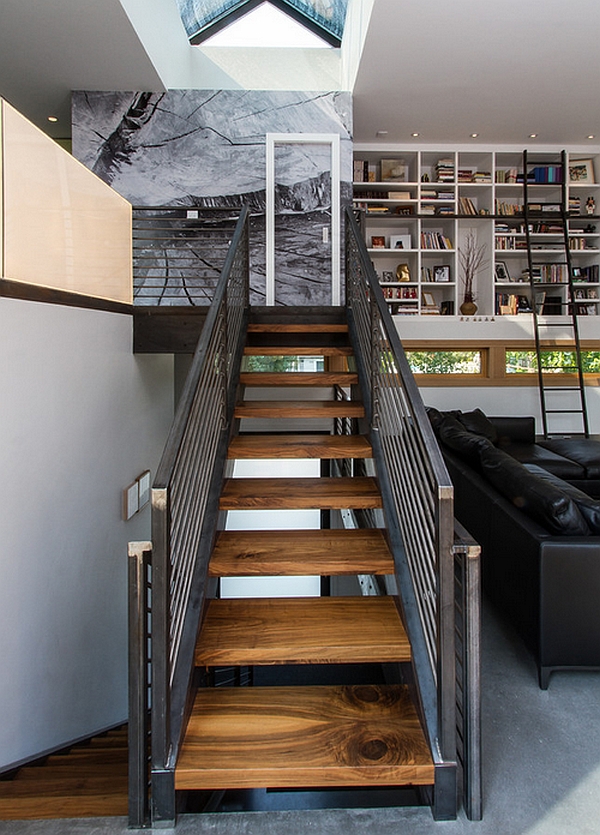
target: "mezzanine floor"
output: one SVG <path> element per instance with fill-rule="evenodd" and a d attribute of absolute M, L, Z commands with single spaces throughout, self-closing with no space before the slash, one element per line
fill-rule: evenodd
<path fill-rule="evenodd" d="M 552 674 L 548 691 L 539 690 L 534 662 L 522 645 L 485 606 L 483 648 L 484 820 L 470 823 L 462 814 L 456 822 L 434 823 L 428 808 L 399 808 L 310 810 L 290 807 L 291 803 L 302 804 L 302 795 L 272 795 L 272 812 L 240 812 L 181 816 L 175 835 L 359 835 L 366 833 L 400 833 L 404 835 L 562 835 L 600 835 L 600 672 Z M 131 832 L 124 817 L 91 820 L 0 822 L 0 835 L 124 835 Z"/>

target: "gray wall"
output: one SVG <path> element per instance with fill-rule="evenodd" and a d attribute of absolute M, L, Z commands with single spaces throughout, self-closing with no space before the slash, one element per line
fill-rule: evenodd
<path fill-rule="evenodd" d="M 127 636 L 126 631 L 127 541 L 150 538 L 148 507 L 129 522 L 122 521 L 121 491 L 148 467 L 154 474 L 173 411 L 173 359 L 167 356 L 132 356 L 132 318 L 123 315 L 0 298 L 0 472 L 3 476 L 0 509 L 0 611 L 3 615 L 0 648 L 0 768 L 127 719 Z"/>
<path fill-rule="evenodd" d="M 171 90 L 166 93 L 78 92 L 73 93 L 73 154 L 135 206 L 169 205 L 234 208 L 248 202 L 252 210 L 251 255 L 252 304 L 265 304 L 265 259 L 266 133 L 339 134 L 341 149 L 341 195 L 343 205 L 351 200 L 352 158 L 352 101 L 350 93 L 248 90 Z M 277 304 L 331 304 L 329 248 L 322 245 L 322 230 L 331 217 L 331 206 L 328 156 L 318 145 L 284 150 L 276 158 L 275 175 Z M 178 279 L 172 263 L 169 291 L 160 303 L 190 304 L 185 292 L 175 290 Z M 152 303 L 142 282 L 136 286 L 136 304 Z M 209 250 L 201 254 L 212 263 Z"/>

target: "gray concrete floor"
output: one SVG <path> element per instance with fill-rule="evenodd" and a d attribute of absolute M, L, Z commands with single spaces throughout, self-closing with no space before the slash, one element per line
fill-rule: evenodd
<path fill-rule="evenodd" d="M 552 674 L 548 691 L 539 690 L 534 662 L 521 643 L 486 609 L 484 613 L 483 657 L 484 807 L 483 822 L 469 822 L 461 813 L 457 821 L 435 823 L 428 808 L 403 808 L 278 811 L 181 816 L 176 829 L 161 832 L 179 835 L 362 835 L 366 833 L 400 833 L 404 835 L 593 835 L 600 835 L 600 672 Z M 0 835 L 115 835 L 129 832 L 125 818 L 22 822 L 0 822 Z"/>

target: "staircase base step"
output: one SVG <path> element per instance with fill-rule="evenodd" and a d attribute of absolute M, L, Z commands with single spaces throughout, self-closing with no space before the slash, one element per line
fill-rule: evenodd
<path fill-rule="evenodd" d="M 253 435 L 238 435 L 231 442 L 228 452 L 228 459 L 297 459 L 368 458 L 372 457 L 372 448 L 368 438 L 360 435 L 334 435 L 318 434 L 314 435 L 294 434 L 276 435 L 257 434 Z"/>
<path fill-rule="evenodd" d="M 393 598 L 385 596 L 248 599 L 214 599 L 210 601 L 196 648 L 195 662 L 198 667 L 291 664 L 369 663 L 406 662 L 411 660 L 410 645 Z"/>
<path fill-rule="evenodd" d="M 434 780 L 434 766 L 415 711 L 405 686 L 355 686 L 325 687 L 208 688 L 198 691 L 175 773 L 176 789 L 207 789 L 289 787 L 432 785 Z"/>
<path fill-rule="evenodd" d="M 281 531 L 224 531 L 219 534 L 209 566 L 209 576 L 231 577 L 236 576 L 276 576 L 382 574 L 392 574 L 394 570 L 393 561 L 382 531 L 374 529 L 330 530 Z"/>
<path fill-rule="evenodd" d="M 370 477 L 338 478 L 230 478 L 225 481 L 220 500 L 220 510 L 251 509 L 327 509 L 378 508 L 382 506 L 382 499 L 375 479 Z"/>

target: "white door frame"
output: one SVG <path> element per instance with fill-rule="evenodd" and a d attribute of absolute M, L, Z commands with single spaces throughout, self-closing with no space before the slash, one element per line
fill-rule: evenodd
<path fill-rule="evenodd" d="M 320 134 L 266 133 L 266 305 L 273 306 L 275 302 L 275 144 L 327 144 L 331 149 L 331 264 L 331 305 L 339 305 L 341 297 L 340 287 L 340 134 Z"/>

